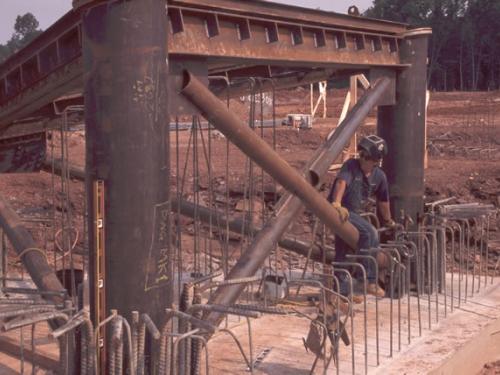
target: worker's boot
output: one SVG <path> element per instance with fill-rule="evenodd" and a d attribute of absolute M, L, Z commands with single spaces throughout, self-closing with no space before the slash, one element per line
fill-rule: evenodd
<path fill-rule="evenodd" d="M 382 298 L 385 296 L 385 292 L 383 288 L 382 288 L 376 283 L 369 283 L 367 286 L 367 294 L 373 295 L 374 296 L 378 298 Z"/>

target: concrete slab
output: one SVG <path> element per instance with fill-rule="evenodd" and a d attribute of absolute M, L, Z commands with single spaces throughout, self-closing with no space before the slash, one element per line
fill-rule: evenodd
<path fill-rule="evenodd" d="M 465 277 L 461 282 L 455 273 L 452 284 L 451 275 L 447 275 L 446 294 L 425 295 L 418 298 L 415 294 L 396 300 L 367 298 L 366 311 L 366 332 L 365 325 L 364 303 L 355 305 L 353 325 L 349 320 L 346 326 L 352 344 L 348 346 L 340 345 L 338 367 L 332 362 L 325 373 L 331 374 L 469 374 L 478 372 L 486 362 L 496 359 L 500 353 L 500 318 L 500 279 L 495 279 L 492 284 L 485 285 L 483 276 L 480 291 L 472 296 L 471 289 L 472 281 L 468 280 L 467 304 L 463 301 L 465 294 Z M 255 374 L 309 374 L 316 356 L 304 350 L 303 339 L 307 336 L 310 321 L 306 318 L 292 314 L 287 316 L 266 315 L 250 322 L 253 345 L 251 355 L 248 343 L 249 331 L 245 320 L 238 321 L 234 318 L 230 319 L 229 326 L 241 343 L 247 357 L 260 358 L 255 370 Z M 211 374 L 240 374 L 248 372 L 247 365 L 230 335 L 220 332 L 209 341 L 209 365 Z M 40 323 L 36 330 L 37 352 L 55 360 L 59 357 L 56 342 L 47 342 L 48 327 Z M 6 355 L 0 355 L 0 373 L 17 373 L 21 370 L 19 360 Z M 313 307 L 293 306 L 314 319 L 317 310 Z M 30 329 L 26 328 L 23 334 L 27 349 L 31 346 Z M 19 331 L 2 335 L 19 342 Z M 323 373 L 323 361 L 318 361 L 315 374 Z M 462 299 L 460 307 L 457 299 L 459 286 Z M 378 340 L 376 320 L 378 309 Z M 453 288 L 453 313 L 451 310 Z M 201 368 L 205 365 L 203 357 Z"/>
<path fill-rule="evenodd" d="M 459 308 L 457 299 L 459 283 L 457 274 L 451 283 L 451 275 L 447 275 L 446 310 L 444 294 L 423 296 L 418 300 L 416 295 L 393 301 L 383 299 L 378 301 L 379 330 L 378 335 L 378 361 L 377 356 L 376 301 L 372 296 L 367 299 L 366 340 L 365 345 L 364 304 L 355 305 L 354 324 L 348 323 L 347 329 L 354 346 L 345 347 L 342 343 L 339 352 L 339 367 L 331 363 L 327 374 L 425 374 L 429 373 L 446 374 L 474 373 L 480 370 L 484 363 L 495 358 L 494 353 L 500 354 L 500 335 L 490 335 L 500 329 L 500 279 L 485 287 L 483 279 L 480 292 L 471 296 L 470 279 L 467 304 L 462 300 Z M 252 331 L 254 344 L 253 357 L 261 353 L 267 353 L 254 372 L 260 374 L 304 374 L 309 373 L 315 357 L 304 349 L 302 339 L 307 336 L 309 320 L 296 316 L 265 316 L 252 322 Z M 246 366 L 235 345 L 225 336 L 219 334 L 209 342 L 211 374 L 240 374 L 246 372 Z M 248 329 L 243 323 L 234 327 L 234 331 L 242 341 L 248 355 Z M 467 348 L 480 335 L 490 337 L 484 344 L 471 346 L 485 347 L 490 346 L 489 350 L 481 349 L 481 356 Z M 323 373 L 323 362 L 319 360 L 315 373 Z M 465 297 L 465 278 L 460 284 L 462 299 Z M 451 284 L 454 290 L 454 305 L 451 313 Z M 462 352 L 468 355 L 461 360 L 469 363 L 465 368 L 459 359 Z M 309 313 L 314 317 L 313 311 L 309 308 Z M 420 319 L 418 313 L 420 301 Z M 466 368 L 468 372 L 460 372 Z"/>
<path fill-rule="evenodd" d="M 0 337 L 0 374 L 9 374 L 32 373 L 31 361 L 34 359 L 36 364 L 35 368 L 36 374 L 52 373 L 47 370 L 57 368 L 59 357 L 59 348 L 56 341 L 52 339 L 48 339 L 49 327 L 44 323 L 38 323 L 35 328 L 34 341 L 32 341 L 32 332 L 31 327 L 24 327 L 21 334 L 21 330 L 17 329 L 6 333 L 2 333 Z M 19 343 L 24 342 L 22 350 Z M 34 342 L 35 346 L 34 351 L 32 345 Z"/>

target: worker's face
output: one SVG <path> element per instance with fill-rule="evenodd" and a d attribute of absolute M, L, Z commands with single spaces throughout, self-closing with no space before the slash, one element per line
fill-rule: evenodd
<path fill-rule="evenodd" d="M 381 163 L 381 159 L 373 159 L 368 155 L 364 153 L 360 153 L 360 162 L 361 168 L 365 173 L 369 173 L 373 171 L 373 169 Z"/>

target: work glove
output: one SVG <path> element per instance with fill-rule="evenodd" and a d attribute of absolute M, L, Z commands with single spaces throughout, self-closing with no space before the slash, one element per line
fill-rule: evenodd
<path fill-rule="evenodd" d="M 340 203 L 336 202 L 332 202 L 332 206 L 336 209 L 340 217 L 341 222 L 344 223 L 348 220 L 349 215 L 349 211 L 344 207 L 342 207 Z"/>

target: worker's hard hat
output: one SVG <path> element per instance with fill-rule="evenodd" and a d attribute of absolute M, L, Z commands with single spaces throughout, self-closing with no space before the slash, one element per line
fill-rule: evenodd
<path fill-rule="evenodd" d="M 386 156 L 388 152 L 387 144 L 386 144 L 385 140 L 380 137 L 376 135 L 369 135 L 362 138 L 359 142 L 357 147 L 358 151 L 364 150 L 369 157 L 374 160 L 379 160 Z"/>

